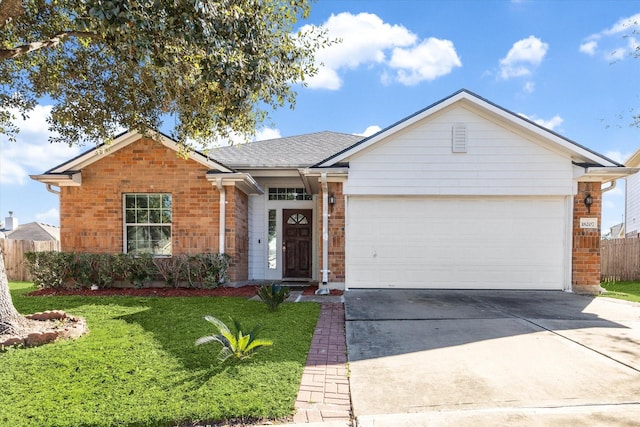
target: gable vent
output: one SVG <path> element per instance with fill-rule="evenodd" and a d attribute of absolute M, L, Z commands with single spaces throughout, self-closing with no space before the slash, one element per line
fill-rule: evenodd
<path fill-rule="evenodd" d="M 455 123 L 452 128 L 452 153 L 466 153 L 468 140 L 467 133 L 467 126 L 463 123 Z"/>

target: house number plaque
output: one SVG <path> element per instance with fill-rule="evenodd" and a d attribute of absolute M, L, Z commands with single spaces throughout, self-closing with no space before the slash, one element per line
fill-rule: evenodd
<path fill-rule="evenodd" d="M 580 218 L 580 228 L 583 229 L 597 229 L 598 227 L 598 219 L 596 218 Z"/>

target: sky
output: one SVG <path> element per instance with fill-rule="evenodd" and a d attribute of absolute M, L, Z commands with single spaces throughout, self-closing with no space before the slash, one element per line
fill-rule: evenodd
<path fill-rule="evenodd" d="M 365 1 L 319 0 L 313 4 L 310 17 L 298 26 L 313 25 L 325 27 L 330 38 L 342 40 L 317 54 L 320 72 L 303 86 L 295 86 L 298 93 L 295 109 L 278 109 L 257 133 L 257 140 L 322 131 L 370 135 L 464 88 L 621 163 L 640 147 L 640 127 L 631 125 L 633 115 L 640 115 L 640 58 L 633 58 L 632 53 L 640 42 L 640 1 L 617 0 L 595 1 L 478 0 L 456 1 L 434 0 L 371 0 Z M 26 120 L 17 122 L 21 130 L 16 143 L 0 134 L 0 222 L 12 211 L 20 224 L 36 221 L 59 226 L 59 197 L 47 191 L 45 185 L 31 180 L 28 175 L 42 173 L 90 148 L 49 144 L 46 120 L 51 108 L 44 100 Z M 602 231 L 624 220 L 624 183 L 621 179 L 615 189 L 604 194 Z"/>

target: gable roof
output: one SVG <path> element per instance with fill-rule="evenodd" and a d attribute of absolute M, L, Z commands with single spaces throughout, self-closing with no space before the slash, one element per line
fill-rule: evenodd
<path fill-rule="evenodd" d="M 640 147 L 636 152 L 631 155 L 625 162 L 626 165 L 632 167 L 640 167 Z"/>
<path fill-rule="evenodd" d="M 363 139 L 363 136 L 326 131 L 246 143 L 230 146 L 211 149 L 209 153 L 212 157 L 236 169 L 265 168 L 297 168 L 311 166 L 332 155 L 349 147 Z"/>
<path fill-rule="evenodd" d="M 10 231 L 5 233 L 7 239 L 18 240 L 49 241 L 60 241 L 60 231 L 58 227 L 53 226 L 37 222 L 33 222 L 21 225 L 16 230 Z"/>
<path fill-rule="evenodd" d="M 541 126 L 524 117 L 497 105 L 478 95 L 466 89 L 461 89 L 453 94 L 399 121 L 371 136 L 363 139 L 315 164 L 314 167 L 330 167 L 338 163 L 345 161 L 351 156 L 375 144 L 393 134 L 454 104 L 459 103 L 467 103 L 479 108 L 496 118 L 515 125 L 524 130 L 549 142 L 570 155 L 574 163 L 582 166 L 611 167 L 624 167 L 624 166 L 557 133 Z"/>
<path fill-rule="evenodd" d="M 165 135 L 159 132 L 151 132 L 146 135 L 137 131 L 129 131 L 116 136 L 114 140 L 108 144 L 106 143 L 101 144 L 81 154 L 70 160 L 47 171 L 45 174 L 50 174 L 67 173 L 71 171 L 77 171 L 139 140 L 148 136 L 159 142 L 165 146 L 177 152 L 179 149 L 177 142 Z M 189 150 L 188 157 L 193 160 L 207 167 L 223 172 L 234 172 L 231 168 L 216 161 L 195 150 Z"/>

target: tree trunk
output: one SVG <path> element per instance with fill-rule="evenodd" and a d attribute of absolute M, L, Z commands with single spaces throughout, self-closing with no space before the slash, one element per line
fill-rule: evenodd
<path fill-rule="evenodd" d="M 0 247 L 0 335 L 5 334 L 17 334 L 24 326 L 26 319 L 20 315 L 13 305 L 9 289 L 8 280 L 4 263 L 2 250 Z"/>

